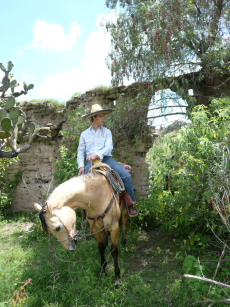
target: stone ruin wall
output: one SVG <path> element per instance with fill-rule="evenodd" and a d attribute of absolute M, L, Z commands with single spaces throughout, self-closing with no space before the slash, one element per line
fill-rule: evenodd
<path fill-rule="evenodd" d="M 68 111 L 76 109 L 80 106 L 84 106 L 88 109 L 93 104 L 98 103 L 104 106 L 111 106 L 115 100 L 119 99 L 128 100 L 137 94 L 138 90 L 134 85 L 127 87 L 120 87 L 108 90 L 102 90 L 98 89 L 89 91 L 67 102 L 65 107 L 61 107 L 48 102 L 25 102 L 23 107 L 29 118 L 40 126 L 39 136 L 34 140 L 32 148 L 27 152 L 20 155 L 19 161 L 14 167 L 9 175 L 12 177 L 17 170 L 21 169 L 23 173 L 23 180 L 18 185 L 15 191 L 15 195 L 12 208 L 13 211 L 34 211 L 33 202 L 37 201 L 43 204 L 54 185 L 54 180 L 53 176 L 56 170 L 55 163 L 59 155 L 59 148 L 62 144 L 62 137 L 60 131 L 63 129 L 68 129 L 67 115 Z M 136 192 L 137 199 L 148 195 L 148 166 L 145 160 L 146 154 L 153 142 L 146 144 L 142 144 L 137 147 L 130 146 L 127 142 L 118 142 L 116 150 L 116 159 L 125 163 L 131 163 L 134 170 L 133 178 Z M 147 108 L 146 110 L 146 121 L 147 119 Z"/>
<path fill-rule="evenodd" d="M 36 137 L 30 150 L 24 153 L 20 154 L 18 162 L 14 166 L 10 175 L 11 178 L 19 169 L 22 170 L 23 176 L 23 180 L 18 185 L 16 189 L 12 207 L 13 211 L 34 211 L 33 202 L 37 201 L 41 203 L 47 197 L 49 189 L 52 189 L 53 181 L 53 175 L 56 170 L 55 162 L 58 157 L 60 144 L 62 139 L 60 133 L 65 117 L 65 112 L 64 108 L 58 108 L 50 102 L 41 103 L 39 102 L 26 102 L 23 107 L 29 119 L 31 120 L 40 126 L 39 136 Z"/>

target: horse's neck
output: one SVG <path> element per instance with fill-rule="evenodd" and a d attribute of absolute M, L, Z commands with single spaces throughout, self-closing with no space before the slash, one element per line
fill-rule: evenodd
<path fill-rule="evenodd" d="M 74 209 L 82 209 L 88 211 L 94 214 L 99 212 L 103 212 L 111 199 L 111 195 L 112 189 L 105 176 L 98 174 L 93 175 L 89 175 L 82 178 L 82 186 L 79 185 L 76 194 L 73 198 L 70 198 L 67 204 L 64 204 Z"/>
<path fill-rule="evenodd" d="M 91 176 L 87 175 L 89 176 L 84 176 L 70 179 L 59 186 L 52 193 L 47 201 L 49 207 L 51 211 L 62 208 L 63 206 L 67 206 L 73 209 L 80 209 L 87 210 L 92 201 L 95 197 L 100 191 L 100 194 L 104 194 L 103 181 L 104 180 L 103 176 L 97 175 Z"/>

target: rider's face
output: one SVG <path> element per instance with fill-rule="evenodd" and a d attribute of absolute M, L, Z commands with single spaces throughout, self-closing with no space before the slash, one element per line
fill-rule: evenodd
<path fill-rule="evenodd" d="M 103 126 L 105 122 L 105 114 L 99 114 L 94 117 L 94 122 L 93 120 L 94 124 L 96 124 L 98 126 Z"/>

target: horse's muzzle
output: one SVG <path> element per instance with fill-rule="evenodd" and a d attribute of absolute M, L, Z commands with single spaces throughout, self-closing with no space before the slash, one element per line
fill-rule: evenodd
<path fill-rule="evenodd" d="M 73 251 L 76 250 L 77 245 L 79 236 L 78 232 L 77 232 L 70 238 L 69 249 L 68 247 L 69 251 Z"/>
<path fill-rule="evenodd" d="M 75 251 L 77 246 L 77 242 L 75 240 L 71 240 L 69 243 L 68 248 L 69 251 Z"/>

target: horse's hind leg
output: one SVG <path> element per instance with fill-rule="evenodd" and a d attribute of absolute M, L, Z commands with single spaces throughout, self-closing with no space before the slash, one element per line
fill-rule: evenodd
<path fill-rule="evenodd" d="M 105 256 L 105 251 L 108 244 L 108 234 L 104 232 L 103 232 L 99 234 L 95 234 L 96 239 L 98 243 L 98 246 L 100 254 L 101 260 L 101 267 L 100 276 L 101 276 L 105 273 L 106 275 L 106 270 L 107 262 Z"/>
<path fill-rule="evenodd" d="M 121 206 L 121 216 L 122 232 L 122 245 L 125 246 L 126 246 L 126 230 L 128 219 L 128 214 L 124 201 L 123 202 Z"/>
<path fill-rule="evenodd" d="M 113 244 L 111 246 L 111 252 L 114 262 L 114 268 L 116 280 L 120 280 L 120 270 L 118 260 L 118 254 L 119 254 L 118 250 L 118 246 Z"/>
<path fill-rule="evenodd" d="M 116 280 L 116 285 L 117 289 L 119 287 L 120 277 L 120 270 L 118 260 L 118 253 L 119 255 L 118 246 L 118 242 L 119 230 L 119 226 L 118 229 L 111 232 L 111 239 L 112 243 L 111 248 L 111 254 L 113 258 L 114 262 L 114 268 Z"/>

